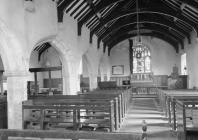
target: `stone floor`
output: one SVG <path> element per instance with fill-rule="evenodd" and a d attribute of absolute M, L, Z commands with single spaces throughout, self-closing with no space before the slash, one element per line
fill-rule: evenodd
<path fill-rule="evenodd" d="M 171 133 L 171 128 L 169 127 L 167 119 L 163 117 L 161 110 L 161 108 L 158 103 L 156 99 L 152 98 L 136 98 L 134 99 L 133 99 L 128 112 L 122 126 L 121 127 L 120 132 L 136 132 L 141 133 L 142 131 L 142 120 L 145 120 L 147 124 L 148 129 L 147 127 L 148 140 L 176 140 L 176 138 L 172 132 Z"/>

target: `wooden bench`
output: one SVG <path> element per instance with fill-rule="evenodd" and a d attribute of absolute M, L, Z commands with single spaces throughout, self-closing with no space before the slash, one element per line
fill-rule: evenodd
<path fill-rule="evenodd" d="M 34 99 L 65 99 L 65 101 L 70 100 L 68 101 L 75 100 L 84 100 L 86 102 L 91 102 L 96 101 L 107 102 L 111 100 L 113 100 L 114 107 L 115 123 L 116 128 L 115 126 L 116 131 L 120 126 L 121 120 L 122 119 L 120 114 L 119 113 L 121 112 L 120 107 L 121 109 L 120 103 L 121 105 L 121 96 L 119 95 L 113 94 L 112 96 L 111 94 L 107 95 L 103 95 L 103 96 L 98 94 L 92 95 L 94 94 L 83 94 L 79 95 L 66 95 L 50 96 L 35 96 Z"/>
<path fill-rule="evenodd" d="M 127 111 L 132 98 L 131 99 L 132 95 L 132 89 L 130 88 L 125 89 L 121 88 L 122 89 L 117 89 L 105 90 L 101 90 L 90 92 L 91 93 L 96 93 L 101 94 L 102 91 L 102 93 L 111 94 L 121 94 L 121 100 L 123 108 L 124 115 L 125 115 Z"/>
<path fill-rule="evenodd" d="M 124 117 L 127 111 L 128 104 L 129 104 L 127 100 L 131 98 L 126 99 L 128 98 L 126 97 L 127 95 L 122 92 L 117 92 L 109 90 L 99 90 L 101 91 L 96 91 L 90 92 L 79 96 L 90 96 L 94 98 L 102 98 L 100 97 L 105 98 L 114 97 L 118 97 L 118 114 L 120 115 L 119 119 L 120 123 L 121 121 Z"/>
<path fill-rule="evenodd" d="M 86 94 L 72 95 L 60 95 L 54 96 L 44 95 L 30 96 L 29 99 L 56 99 L 73 100 L 85 100 L 89 102 L 96 101 L 106 101 L 113 100 L 114 108 L 115 127 L 115 130 L 118 130 L 120 127 L 124 117 L 127 111 L 130 101 L 131 97 L 130 99 L 131 94 L 130 89 L 125 90 L 121 89 L 119 90 L 96 90 L 92 92 L 84 93 Z"/>
<path fill-rule="evenodd" d="M 193 139 L 198 139 L 198 135 L 195 133 L 198 133 L 198 100 L 196 99 L 193 99 L 189 100 L 175 100 L 175 105 L 174 124 L 174 129 L 180 133 L 180 134 L 183 133 L 184 140 L 192 139 L 190 138 L 193 137 Z M 183 140 L 183 138 L 181 137 L 179 137 L 179 140 Z"/>
<path fill-rule="evenodd" d="M 77 95 L 81 97 L 81 98 L 90 99 L 88 98 L 102 99 L 100 100 L 105 99 L 112 97 L 118 97 L 118 107 L 119 107 L 118 111 L 121 116 L 122 117 L 119 117 L 119 121 L 121 122 L 120 120 L 123 119 L 128 109 L 131 99 L 131 89 L 123 90 L 124 89 L 117 90 L 113 89 L 111 90 L 96 90 L 94 91 L 81 94 Z M 75 98 L 76 95 L 61 95 L 55 96 L 41 95 L 38 95 L 34 96 L 29 96 L 29 99 L 34 99 L 51 98 Z M 77 96 L 76 98 L 78 98 Z M 109 95 L 106 95 L 107 94 Z"/>
<path fill-rule="evenodd" d="M 64 99 L 38 99 L 36 100 L 32 100 L 24 101 L 23 104 L 23 119 L 24 125 L 23 123 L 24 128 L 27 128 L 29 123 L 33 123 L 38 124 L 37 126 L 41 129 L 47 129 L 48 125 L 52 125 L 57 124 L 60 126 L 62 124 L 72 124 L 72 126 L 74 130 L 78 130 L 82 125 L 94 124 L 99 125 L 101 125 L 102 121 L 104 126 L 109 128 L 111 132 L 115 131 L 116 129 L 115 122 L 114 107 L 113 100 L 108 101 L 97 101 L 91 102 L 88 100 L 76 100 L 68 99 L 70 100 Z M 29 116 L 29 113 L 33 110 L 36 112 L 35 117 L 33 117 Z M 38 116 L 36 116 L 37 113 Z"/>
<path fill-rule="evenodd" d="M 157 95 L 159 100 L 160 106 L 161 104 L 162 110 L 163 112 L 165 117 L 169 118 L 170 114 L 171 104 L 172 106 L 171 99 L 178 97 L 176 98 L 183 97 L 188 98 L 198 96 L 198 92 L 193 90 L 164 90 L 158 89 L 157 91 Z"/>
<path fill-rule="evenodd" d="M 88 139 L 113 140 L 141 140 L 141 134 L 137 133 L 122 133 L 118 132 L 114 133 L 94 132 L 78 131 L 72 131 L 54 130 L 20 130 L 4 129 L 0 129 L 0 139 L 3 140 L 8 140 L 10 136 L 11 137 L 18 138 L 18 140 L 25 139 L 27 138 L 29 140 L 31 137 L 31 139 L 38 138 L 44 138 L 49 139 L 47 138 L 62 139 L 70 139 L 74 140 L 83 139 Z"/>
<path fill-rule="evenodd" d="M 2 96 L 1 94 L 0 99 L 0 129 L 7 129 L 7 97 L 6 96 Z"/>
<path fill-rule="evenodd" d="M 195 133 L 198 129 L 198 104 L 198 92 L 195 90 L 159 90 L 160 93 L 158 94 L 159 96 L 160 101 L 166 116 L 169 118 L 169 122 L 171 126 L 174 131 L 177 131 L 179 140 L 185 140 L 193 136 L 195 138 L 193 139 L 198 139 L 198 136 L 195 135 Z"/>

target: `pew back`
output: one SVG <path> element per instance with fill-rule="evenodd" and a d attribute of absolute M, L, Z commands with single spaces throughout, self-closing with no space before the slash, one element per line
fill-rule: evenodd
<path fill-rule="evenodd" d="M 115 126 L 115 122 L 114 107 L 113 100 L 109 100 L 109 102 L 105 101 L 91 101 L 91 102 L 85 99 L 85 100 L 60 99 L 39 99 L 35 100 L 31 100 L 25 101 L 23 103 L 23 117 L 24 123 L 23 125 L 25 129 L 30 122 L 40 124 L 36 126 L 40 128 L 41 129 L 48 129 L 49 125 L 53 125 L 55 127 L 56 125 L 72 123 L 73 128 L 76 130 L 80 127 L 85 124 L 95 124 L 100 125 L 100 124 L 104 125 L 109 128 L 111 132 L 118 128 Z M 32 110 L 37 113 L 33 115 L 38 117 L 34 118 L 36 119 L 32 119 L 32 117 L 28 118 L 29 114 Z M 72 115 L 68 118 L 68 112 Z M 100 116 L 102 112 L 103 116 Z"/>
<path fill-rule="evenodd" d="M 189 138 L 191 138 L 191 133 L 197 131 L 198 123 L 198 92 L 193 90 L 157 90 L 159 91 L 158 96 L 159 99 L 162 106 L 163 106 L 163 110 L 168 117 L 169 119 L 169 121 L 173 129 L 174 130 L 178 132 L 178 139 L 181 140 L 185 140 Z M 194 138 L 197 139 L 198 137 Z"/>
<path fill-rule="evenodd" d="M 15 130 L 5 129 L 1 129 L 0 132 L 0 139 L 3 140 L 8 140 L 9 137 L 13 137 L 21 139 L 28 138 L 26 139 L 32 138 L 30 139 L 39 138 L 45 138 L 64 139 L 70 139 L 74 140 L 83 139 L 91 139 L 110 140 L 141 140 L 141 134 L 137 133 L 113 133 L 95 132 L 77 131 L 69 131 L 51 130 Z"/>

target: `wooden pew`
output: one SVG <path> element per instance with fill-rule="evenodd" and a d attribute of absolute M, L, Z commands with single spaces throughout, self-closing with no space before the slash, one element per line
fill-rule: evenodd
<path fill-rule="evenodd" d="M 168 101 L 167 105 L 168 103 L 168 114 L 169 122 L 170 124 L 174 122 L 174 117 L 176 112 L 175 105 L 176 101 L 179 100 L 183 102 L 186 101 L 191 101 L 198 100 L 198 96 L 190 95 L 192 96 L 180 95 L 181 96 L 177 95 L 178 96 L 171 95 L 173 96 L 169 96 L 167 101 Z M 173 126 L 173 129 L 175 129 L 175 126 Z"/>
<path fill-rule="evenodd" d="M 109 101 L 110 102 L 105 101 L 101 102 L 96 101 L 94 102 L 90 102 L 87 100 L 78 100 L 54 99 L 56 100 L 49 99 L 43 100 L 45 99 L 40 99 L 35 100 L 30 100 L 23 102 L 23 116 L 24 124 L 23 126 L 25 127 L 27 123 L 25 122 L 31 122 L 35 123 L 40 124 L 40 129 L 45 129 L 45 124 L 66 123 L 72 123 L 74 130 L 78 130 L 81 125 L 86 124 L 97 124 L 97 125 L 102 123 L 109 124 L 106 126 L 108 126 L 111 132 L 115 131 L 115 122 L 114 107 L 113 100 Z M 31 119 L 26 117 L 29 112 L 26 110 L 35 110 L 40 112 L 38 119 L 34 120 Z M 71 112 L 73 118 L 67 118 L 67 115 L 58 115 L 62 112 Z M 108 118 L 104 120 L 102 119 L 97 119 L 98 118 L 102 116 L 100 115 L 97 116 L 97 112 L 98 112 L 106 113 L 101 117 Z M 51 112 L 52 110 L 53 115 L 51 115 L 48 119 L 48 114 L 46 114 Z M 80 121 L 85 117 L 90 118 L 88 119 L 84 119 L 84 121 Z M 80 115 L 83 111 L 85 115 L 85 116 Z M 89 113 L 91 112 L 96 112 L 95 114 L 91 114 Z M 87 115 L 84 111 L 89 112 Z M 63 116 L 63 118 L 59 117 Z M 91 119 L 93 118 L 97 118 L 95 119 Z"/>
<path fill-rule="evenodd" d="M 132 88 L 126 88 L 128 89 L 123 88 L 125 89 L 121 88 L 120 89 L 116 88 L 118 89 L 105 90 L 101 90 L 97 91 L 97 90 L 89 93 L 96 93 L 101 94 L 101 92 L 108 94 L 121 94 L 121 97 L 123 109 L 123 115 L 125 115 L 127 111 L 132 98 Z"/>
<path fill-rule="evenodd" d="M 164 108 L 165 113 L 168 117 L 169 118 L 169 122 L 171 125 L 173 130 L 178 132 L 178 139 L 180 140 L 184 140 L 191 139 L 191 138 L 193 134 L 194 139 L 198 139 L 198 137 L 195 132 L 198 132 L 198 110 L 198 92 L 195 90 L 167 90 L 162 91 L 159 91 L 159 98 L 161 103 Z M 196 126 L 195 124 L 196 122 Z"/>
<path fill-rule="evenodd" d="M 75 95 L 64 95 L 50 96 L 46 95 L 34 96 L 28 97 L 31 99 L 65 99 L 70 100 L 79 99 L 77 100 L 85 99 L 91 101 L 104 101 L 113 100 L 114 102 L 114 106 L 115 124 L 115 129 L 118 130 L 124 117 L 126 113 L 130 102 L 131 96 L 131 90 L 129 89 L 125 90 L 121 89 L 117 90 L 96 90 L 92 92 L 89 92 L 85 94 Z"/>
<path fill-rule="evenodd" d="M 83 139 L 91 139 L 110 140 L 141 140 L 141 134 L 137 133 L 113 133 L 95 132 L 78 131 L 74 131 L 52 130 L 21 130 L 5 129 L 1 129 L 0 132 L 0 139 L 3 140 L 8 140 L 10 136 L 11 137 L 18 138 L 19 140 L 28 138 L 27 139 L 29 140 L 31 137 L 31 139 L 38 138 L 36 139 L 40 138 L 53 139 L 51 138 L 58 139 L 70 139 L 74 140 Z"/>
<path fill-rule="evenodd" d="M 95 100 L 100 100 L 98 99 L 105 101 L 103 100 L 112 99 L 114 102 L 114 109 L 115 121 L 116 131 L 119 127 L 120 128 L 121 123 L 123 118 L 122 115 L 122 105 L 121 94 L 107 94 L 103 93 L 99 94 L 93 93 L 88 93 L 80 95 L 79 94 L 80 97 L 87 98 L 93 98 Z"/>
<path fill-rule="evenodd" d="M 95 91 L 86 93 L 79 96 L 91 96 L 95 98 L 101 98 L 99 97 L 105 98 L 114 97 L 118 97 L 118 112 L 120 116 L 119 118 L 120 122 L 122 118 L 123 120 L 124 116 L 125 116 L 127 103 L 126 98 L 123 92 L 119 92 L 112 90 L 98 90 L 100 91 Z"/>
<path fill-rule="evenodd" d="M 164 116 L 168 118 L 170 113 L 171 112 L 169 112 L 171 108 L 170 109 L 171 103 L 171 99 L 173 99 L 175 97 L 187 97 L 185 98 L 191 97 L 193 98 L 194 96 L 198 96 L 198 92 L 194 90 L 165 90 L 157 89 L 157 94 L 161 107 L 162 105 L 162 110 L 164 114 Z"/>
<path fill-rule="evenodd" d="M 179 132 L 179 134 L 182 134 L 183 132 L 183 135 L 179 137 L 179 140 L 183 140 L 184 137 L 184 140 L 193 139 L 198 139 L 198 105 L 198 100 L 196 99 L 192 99 L 190 100 L 175 100 L 175 107 L 174 124 L 175 130 Z"/>
<path fill-rule="evenodd" d="M 114 107 L 115 121 L 115 129 L 118 130 L 120 126 L 121 121 L 120 121 L 121 119 L 119 114 L 120 110 L 120 105 L 121 101 L 120 103 L 121 98 L 120 95 L 113 94 L 112 96 L 111 94 L 103 95 L 103 96 L 98 94 L 92 95 L 94 94 L 83 94 L 79 95 L 66 95 L 50 96 L 36 96 L 31 98 L 34 99 L 65 99 L 66 103 L 68 99 L 69 101 L 74 100 L 85 100 L 83 101 L 88 102 L 99 101 L 104 102 L 108 101 L 113 100 Z"/>
<path fill-rule="evenodd" d="M 5 96 L 0 96 L 0 129 L 7 129 L 7 97 Z"/>

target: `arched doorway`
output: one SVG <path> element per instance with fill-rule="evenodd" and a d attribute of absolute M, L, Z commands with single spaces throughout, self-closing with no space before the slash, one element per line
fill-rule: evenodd
<path fill-rule="evenodd" d="M 28 95 L 39 95 L 37 94 L 50 95 L 63 94 L 63 74 L 62 61 L 60 51 L 58 51 L 58 49 L 49 42 L 45 42 L 37 45 L 36 46 L 32 52 L 30 57 L 29 68 L 30 68 L 29 71 L 32 72 L 31 77 L 29 82 L 28 80 Z"/>

